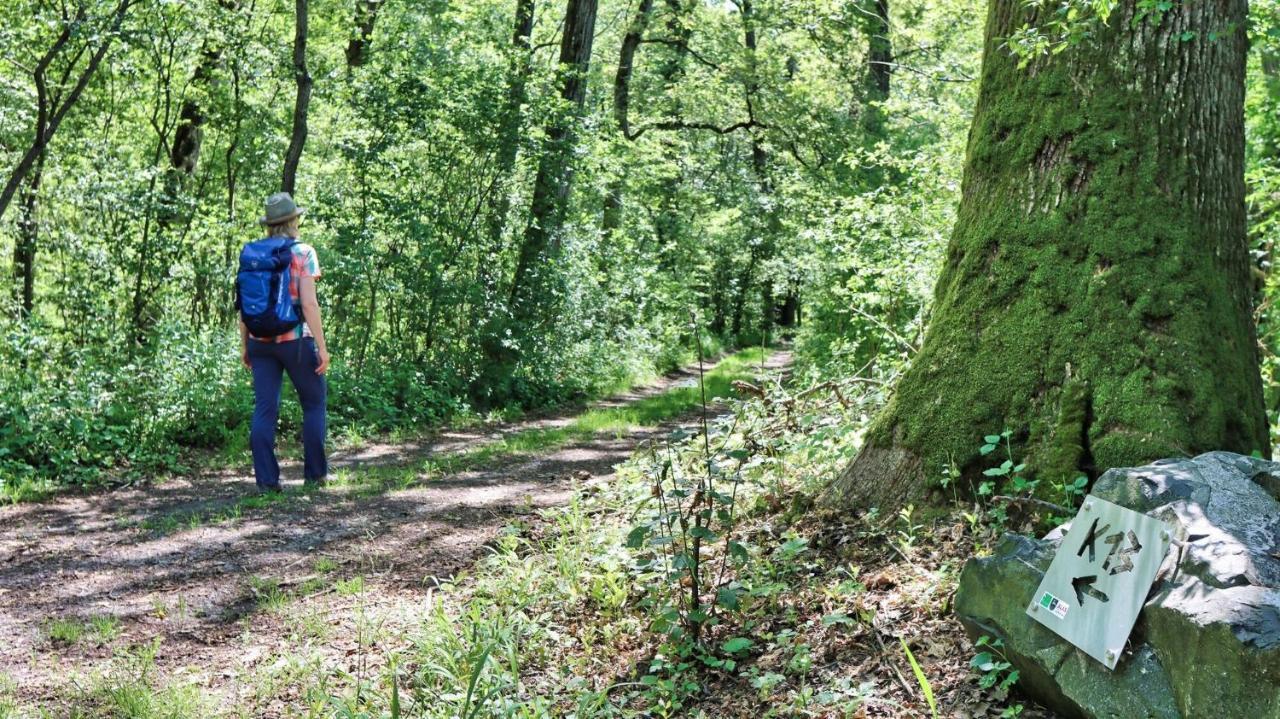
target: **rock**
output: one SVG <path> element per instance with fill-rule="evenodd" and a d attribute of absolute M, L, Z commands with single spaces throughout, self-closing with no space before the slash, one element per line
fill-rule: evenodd
<path fill-rule="evenodd" d="M 1008 534 L 991 556 L 969 560 L 962 571 L 956 599 L 956 614 L 974 639 L 986 634 L 1003 640 L 1006 657 L 1020 671 L 1019 689 L 1066 716 L 1115 719 L 1280 719 L 1280 502 L 1276 498 L 1280 464 L 1219 451 L 1184 460 L 1163 460 L 1144 467 L 1108 470 L 1095 484 L 1092 495 L 1169 522 L 1178 541 L 1156 581 L 1114 673 L 1024 614 L 1061 538 L 1059 530 L 1040 540 Z"/>

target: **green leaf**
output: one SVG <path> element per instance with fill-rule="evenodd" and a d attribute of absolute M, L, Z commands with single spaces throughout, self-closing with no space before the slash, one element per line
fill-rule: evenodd
<path fill-rule="evenodd" d="M 1001 435 L 987 435 L 983 438 L 986 443 L 994 445 L 999 443 L 1001 439 Z"/>
<path fill-rule="evenodd" d="M 741 593 L 739 589 L 731 587 L 723 587 L 718 590 L 716 596 L 716 604 L 726 609 L 733 610 L 737 610 L 740 605 L 739 598 Z"/>
<path fill-rule="evenodd" d="M 749 557 L 748 551 L 744 545 L 740 543 L 732 541 L 728 543 L 728 550 L 731 557 L 740 562 L 746 562 Z"/>
<path fill-rule="evenodd" d="M 794 557 L 807 549 L 808 540 L 804 538 L 793 538 L 783 543 L 779 549 L 779 553 L 785 557 Z"/>
<path fill-rule="evenodd" d="M 754 645 L 753 641 L 744 637 L 735 637 L 724 642 L 721 647 L 724 652 L 731 655 L 737 654 L 745 651 Z"/>
<path fill-rule="evenodd" d="M 717 539 L 717 535 L 706 527 L 700 526 L 694 526 L 689 532 L 689 537 L 713 541 Z"/>
<path fill-rule="evenodd" d="M 989 671 L 994 665 L 994 658 L 991 652 L 984 651 L 975 656 L 970 662 L 970 666 L 981 671 Z"/>
<path fill-rule="evenodd" d="M 842 612 L 834 612 L 821 617 L 821 625 L 830 627 L 838 624 L 845 625 L 853 625 L 858 622 Z"/>
<path fill-rule="evenodd" d="M 645 539 L 650 531 L 649 525 L 640 525 L 631 529 L 627 536 L 626 543 L 626 547 L 630 549 L 638 549 L 642 547 Z"/>
<path fill-rule="evenodd" d="M 1000 684 L 1001 689 L 1007 690 L 1013 686 L 1018 680 L 1020 676 L 1018 670 L 1011 670 Z"/>
<path fill-rule="evenodd" d="M 993 444 L 985 444 L 980 447 L 980 454 L 985 456 L 989 454 L 995 450 L 997 445 Z"/>
<path fill-rule="evenodd" d="M 937 710 L 936 703 L 930 683 L 911 652 L 903 637 L 899 637 L 901 645 L 907 657 L 914 674 L 930 709 L 933 719 L 937 719 L 938 715 Z"/>

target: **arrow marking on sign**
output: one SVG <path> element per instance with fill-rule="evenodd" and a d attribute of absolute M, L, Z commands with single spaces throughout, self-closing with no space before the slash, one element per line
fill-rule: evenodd
<path fill-rule="evenodd" d="M 1088 549 L 1089 555 L 1089 563 L 1095 562 L 1096 557 L 1094 543 L 1100 536 L 1110 528 L 1110 524 L 1105 525 L 1099 530 L 1098 525 L 1099 518 L 1095 517 L 1085 538 L 1077 552 L 1077 556 L 1082 556 L 1085 550 Z"/>
<path fill-rule="evenodd" d="M 1119 532 L 1107 537 L 1104 541 L 1113 546 L 1102 566 L 1103 570 L 1110 568 L 1109 575 L 1132 571 L 1134 566 L 1131 558 L 1141 551 L 1142 547 L 1133 531 L 1129 530 L 1127 534 L 1130 544 L 1126 549 L 1120 549 L 1125 535 Z M 1111 566 L 1114 558 L 1116 566 Z"/>
<path fill-rule="evenodd" d="M 1108 595 L 1093 586 L 1094 582 L 1098 579 L 1096 575 L 1088 575 L 1090 576 L 1078 577 L 1072 580 L 1072 585 L 1076 595 L 1078 604 L 1082 606 L 1084 602 L 1084 596 L 1087 595 L 1100 602 L 1106 603 L 1110 601 Z"/>

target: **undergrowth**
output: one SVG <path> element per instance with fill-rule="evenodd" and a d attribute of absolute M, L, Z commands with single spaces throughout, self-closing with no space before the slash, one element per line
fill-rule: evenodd
<path fill-rule="evenodd" d="M 731 414 L 690 430 L 677 430 L 636 453 L 611 484 L 578 486 L 569 504 L 508 528 L 472 573 L 456 577 L 433 593 L 421 623 L 386 657 L 380 675 L 355 690 L 329 696 L 341 716 L 467 717 L 796 717 L 930 716 L 964 704 L 1004 702 L 968 661 L 969 646 L 950 616 L 949 602 L 963 558 L 986 551 L 998 527 L 985 503 L 934 512 L 908 510 L 892 517 L 836 515 L 815 507 L 815 497 L 833 468 L 848 460 L 863 415 L 882 400 L 878 383 L 828 385 L 792 395 L 772 381 L 768 386 L 741 385 L 751 401 L 734 401 Z"/>
<path fill-rule="evenodd" d="M 762 354 L 737 355 L 695 384 L 641 406 L 590 413 L 557 433 L 508 437 L 502 452 L 535 451 L 578 435 L 685 413 L 738 383 L 726 415 L 672 431 L 637 451 L 610 483 L 577 484 L 567 505 L 520 516 L 491 543 L 489 554 L 469 571 L 437 584 L 424 601 L 385 612 L 362 576 L 339 578 L 331 562 L 316 561 L 317 584 L 352 606 L 340 634 L 304 604 L 311 589 L 285 589 L 267 577 L 250 581 L 259 604 L 291 627 L 289 643 L 235 677 L 237 702 L 211 706 L 180 678 L 162 683 L 145 666 L 148 647 L 127 646 L 101 674 L 83 680 L 83 716 L 255 716 L 285 700 L 284 717 L 528 718 L 681 717 L 943 717 L 973 707 L 987 707 L 1004 716 L 1045 716 L 1008 700 L 1017 678 L 993 644 L 972 648 L 951 616 L 951 600 L 963 560 L 986 553 L 999 532 L 1021 520 L 1004 505 L 983 497 L 939 509 L 908 507 L 893 515 L 835 513 L 817 500 L 825 480 L 852 455 L 864 419 L 883 401 L 883 383 L 862 378 L 791 392 L 774 379 L 745 383 Z M 316 648 L 336 642 L 348 648 L 338 665 Z"/>

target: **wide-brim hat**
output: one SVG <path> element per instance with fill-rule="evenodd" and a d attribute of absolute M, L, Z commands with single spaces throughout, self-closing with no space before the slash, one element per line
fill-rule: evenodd
<path fill-rule="evenodd" d="M 260 225 L 273 225 L 282 223 L 301 216 L 306 212 L 305 208 L 298 207 L 289 193 L 285 192 L 281 192 L 270 195 L 265 201 L 264 206 L 265 215 L 258 220 Z"/>

